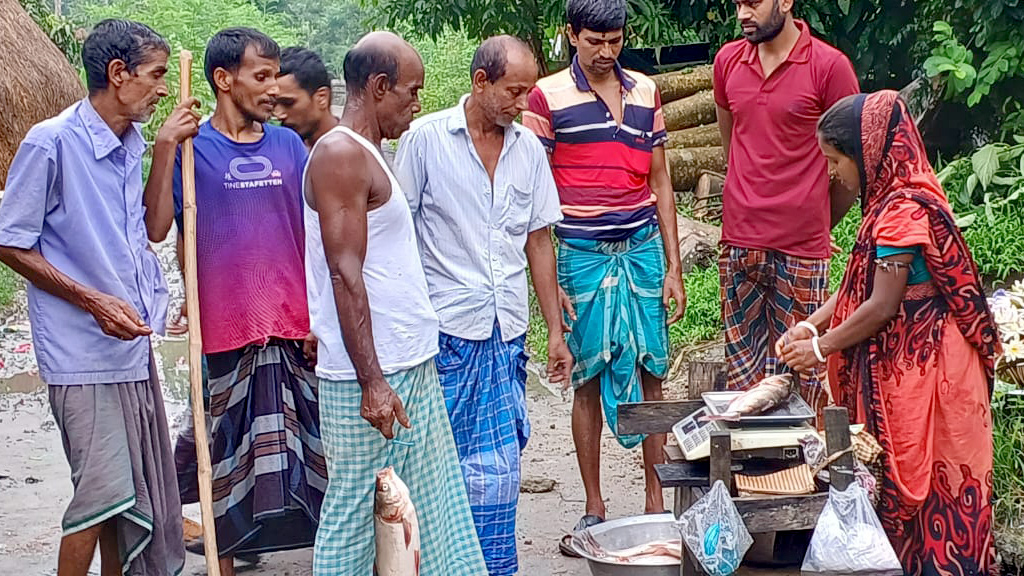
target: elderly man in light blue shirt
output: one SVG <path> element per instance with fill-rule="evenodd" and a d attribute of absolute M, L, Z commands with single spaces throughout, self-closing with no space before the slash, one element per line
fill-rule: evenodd
<path fill-rule="evenodd" d="M 148 120 L 160 99 L 168 95 L 164 79 L 170 47 L 157 33 L 140 23 L 110 19 L 97 25 L 82 46 L 90 95 L 55 117 L 34 126 L 23 140 L 10 167 L 0 211 L 0 260 L 28 279 L 29 311 L 40 374 L 49 387 L 50 405 L 61 432 L 75 490 L 63 520 L 57 575 L 86 575 L 98 541 L 103 574 L 178 574 L 184 561 L 179 498 L 161 392 L 150 350 L 150 334 L 163 329 L 168 294 L 156 256 L 149 247 L 144 213 L 174 200 L 154 197 L 143 191 L 141 165 L 146 146 L 138 124 Z M 173 154 L 176 144 L 197 132 L 198 118 L 190 101 L 177 108 L 158 133 L 156 154 Z"/>
<path fill-rule="evenodd" d="M 472 91 L 455 107 L 417 120 L 400 142 L 395 169 L 412 210 L 431 301 L 440 319 L 440 351 L 436 361 L 479 538 L 491 576 L 511 575 L 517 571 L 515 520 L 520 480 L 520 454 L 530 434 L 525 397 L 526 367 L 525 336 L 528 326 L 527 264 L 548 330 L 548 375 L 552 382 L 568 382 L 573 360 L 564 340 L 556 280 L 555 261 L 549 227 L 562 219 L 558 196 L 545 151 L 538 138 L 513 120 L 528 106 L 527 96 L 537 79 L 537 67 L 529 47 L 513 37 L 501 36 L 483 42 L 472 63 Z"/>

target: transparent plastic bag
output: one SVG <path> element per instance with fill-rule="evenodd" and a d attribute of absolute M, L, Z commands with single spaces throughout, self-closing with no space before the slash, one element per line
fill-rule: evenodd
<path fill-rule="evenodd" d="M 842 575 L 901 576 L 903 571 L 899 561 L 868 498 L 868 494 L 859 484 L 851 483 L 847 490 L 841 491 L 831 488 L 828 499 L 819 518 L 801 568 L 801 574 Z"/>
<path fill-rule="evenodd" d="M 742 559 L 753 542 L 731 498 L 728 490 L 722 482 L 718 480 L 709 492 L 683 513 L 677 521 L 684 542 L 709 576 L 728 576 L 738 568 Z"/>

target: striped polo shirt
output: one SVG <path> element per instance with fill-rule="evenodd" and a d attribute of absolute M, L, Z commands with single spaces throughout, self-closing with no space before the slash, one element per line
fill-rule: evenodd
<path fill-rule="evenodd" d="M 530 94 L 528 111 L 523 113 L 523 124 L 537 134 L 551 156 L 551 167 L 558 190 L 564 219 L 554 229 L 561 238 L 582 238 L 606 241 L 624 240 L 644 226 L 656 223 L 656 197 L 648 183 L 653 148 L 664 145 L 667 135 L 659 93 L 653 81 L 640 73 L 624 70 L 617 64 L 615 69 L 621 83 L 623 116 L 621 126 L 616 123 L 608 107 L 591 88 L 576 58 L 567 69 L 540 80 Z"/>

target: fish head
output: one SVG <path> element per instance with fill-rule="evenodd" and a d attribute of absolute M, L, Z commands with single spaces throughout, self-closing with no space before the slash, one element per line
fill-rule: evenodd
<path fill-rule="evenodd" d="M 407 487 L 394 471 L 393 467 L 387 467 L 378 472 L 376 478 L 375 507 L 375 513 L 385 519 L 396 519 L 400 517 L 411 502 L 409 492 Z"/>

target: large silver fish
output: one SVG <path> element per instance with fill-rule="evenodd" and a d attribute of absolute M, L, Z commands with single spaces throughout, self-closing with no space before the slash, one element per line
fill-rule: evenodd
<path fill-rule="evenodd" d="M 420 534 L 416 512 L 406 485 L 395 473 L 391 466 L 377 472 L 374 511 L 375 542 L 376 548 L 375 574 L 379 576 L 418 576 L 421 556 L 420 545 Z"/>
<path fill-rule="evenodd" d="M 765 378 L 761 381 L 732 400 L 724 412 L 720 416 L 708 418 L 714 420 L 738 420 L 740 417 L 761 414 L 775 408 L 790 396 L 792 384 L 792 374 L 780 374 Z"/>

